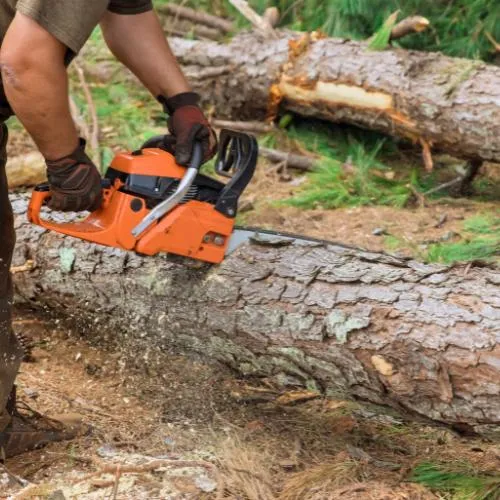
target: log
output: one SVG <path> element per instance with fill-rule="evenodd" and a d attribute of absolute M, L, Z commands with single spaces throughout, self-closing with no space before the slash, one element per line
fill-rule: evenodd
<path fill-rule="evenodd" d="M 203 95 L 206 103 L 214 104 L 218 118 L 259 120 L 277 111 L 269 103 L 281 104 L 283 109 L 333 122 L 352 124 L 416 142 L 427 142 L 433 150 L 442 150 L 460 157 L 500 162 L 500 136 L 497 131 L 500 120 L 500 68 L 477 61 L 447 57 L 441 54 L 393 49 L 382 51 L 368 51 L 366 43 L 279 31 L 279 39 L 263 38 L 256 32 L 240 34 L 228 44 L 171 39 L 173 50 L 188 74 L 196 90 Z"/>
<path fill-rule="evenodd" d="M 311 240 L 295 240 L 292 244 L 248 242 L 216 267 L 167 256 L 145 257 L 46 232 L 26 222 L 26 196 L 12 195 L 18 239 L 14 265 L 21 266 L 30 258 L 35 264 L 33 270 L 14 274 L 17 299 L 74 319 L 83 334 L 110 344 L 111 340 L 135 360 L 139 351 L 150 375 L 161 374 L 161 367 L 154 366 L 154 353 L 161 348 L 195 352 L 226 364 L 246 376 L 267 377 L 282 385 L 301 386 L 338 398 L 353 398 L 391 406 L 410 415 L 447 423 L 463 430 L 490 432 L 500 429 L 500 270 L 478 266 L 454 267 L 431 265 L 336 244 Z"/>
<path fill-rule="evenodd" d="M 26 154 L 13 157 L 8 159 L 6 167 L 9 188 L 13 189 L 25 186 L 32 186 L 46 181 L 46 166 L 43 156 L 38 152 L 34 151 Z"/>

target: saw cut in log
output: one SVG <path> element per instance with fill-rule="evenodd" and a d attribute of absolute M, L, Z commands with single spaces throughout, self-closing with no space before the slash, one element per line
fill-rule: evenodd
<path fill-rule="evenodd" d="M 459 157 L 500 162 L 500 68 L 478 61 L 446 57 L 442 54 L 393 49 L 382 51 L 369 51 L 365 43 L 293 33 L 278 32 L 279 39 L 265 38 L 255 32 L 239 35 L 228 44 L 171 39 L 171 45 L 176 55 L 189 74 L 191 82 L 206 101 L 214 105 L 218 118 L 259 120 L 277 112 L 278 106 L 305 116 L 318 118 L 337 123 L 349 123 L 419 143 L 423 140 L 434 150 L 442 150 Z M 232 69 L 209 76 L 205 70 L 214 71 L 218 67 Z M 270 102 L 277 106 L 270 109 Z"/>
<path fill-rule="evenodd" d="M 24 265 L 28 258 L 35 262 L 34 270 L 13 275 L 18 299 L 61 315 L 69 314 L 82 333 L 95 340 L 112 340 L 134 359 L 139 351 L 150 374 L 162 368 L 152 366 L 155 350 L 176 347 L 184 351 L 193 351 L 228 365 L 246 376 L 269 377 L 278 383 L 294 387 L 304 386 L 337 398 L 348 397 L 388 405 L 401 411 L 464 429 L 492 433 L 500 428 L 500 271 L 483 267 L 455 268 L 425 264 L 335 244 L 304 239 L 289 242 L 252 240 L 240 247 L 219 266 L 195 265 L 186 260 L 171 260 L 164 255 L 145 257 L 49 233 L 26 223 L 26 197 L 18 195 L 11 198 L 16 216 L 17 244 L 14 266 Z"/>

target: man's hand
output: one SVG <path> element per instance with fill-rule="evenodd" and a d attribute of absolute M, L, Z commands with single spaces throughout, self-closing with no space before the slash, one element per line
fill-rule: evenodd
<path fill-rule="evenodd" d="M 74 211 L 76 212 L 86 210 L 93 211 L 100 207 L 102 200 L 101 177 L 96 167 L 84 151 L 85 145 L 85 141 L 81 138 L 79 145 L 75 151 L 69 155 L 57 160 L 47 160 L 47 175 L 51 189 L 52 194 L 49 204 L 50 209 L 65 211 Z"/>
<path fill-rule="evenodd" d="M 215 155 L 217 148 L 217 138 L 215 133 L 208 122 L 202 111 L 198 106 L 199 96 L 193 92 L 185 92 L 168 99 L 161 97 L 158 100 L 163 104 L 165 112 L 170 115 L 168 122 L 168 128 L 175 140 L 172 149 L 178 164 L 187 166 L 191 159 L 194 146 L 197 141 L 201 142 L 203 149 L 203 157 L 205 161 L 209 160 Z"/>
<path fill-rule="evenodd" d="M 175 139 L 175 146 L 165 140 L 165 145 L 175 151 L 176 161 L 184 166 L 189 163 L 194 142 L 198 140 L 202 142 L 204 149 L 204 159 L 208 160 L 215 154 L 217 142 L 215 134 L 198 106 L 199 97 L 193 92 L 169 46 L 160 23 L 155 13 L 152 11 L 135 15 L 120 15 L 109 12 L 102 18 L 101 25 L 106 42 L 116 57 L 130 69 L 162 104 L 169 117 L 168 126 L 172 136 L 165 137 Z"/>

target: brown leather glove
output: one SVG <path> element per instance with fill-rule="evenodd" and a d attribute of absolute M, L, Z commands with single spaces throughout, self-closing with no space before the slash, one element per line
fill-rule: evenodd
<path fill-rule="evenodd" d="M 77 212 L 86 210 L 93 211 L 100 207 L 102 199 L 101 176 L 92 161 L 85 153 L 85 139 L 80 139 L 79 145 L 75 151 L 71 154 L 58 160 L 46 160 L 47 171 L 47 175 L 51 191 L 51 196 L 48 205 L 52 210 L 69 211 L 73 211 Z"/>
<path fill-rule="evenodd" d="M 162 96 L 158 97 L 159 102 L 163 104 L 164 110 L 169 116 L 168 123 L 168 128 L 170 132 L 175 140 L 173 144 L 166 135 L 165 144 L 174 153 L 177 163 L 181 165 L 188 166 L 191 158 L 195 142 L 199 140 L 202 144 L 205 162 L 213 157 L 217 150 L 217 137 L 214 131 L 198 105 L 200 99 L 199 95 L 193 92 L 187 92 L 179 94 L 168 99 Z"/>

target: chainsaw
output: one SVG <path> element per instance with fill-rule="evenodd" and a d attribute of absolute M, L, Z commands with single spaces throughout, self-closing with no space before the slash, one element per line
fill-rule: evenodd
<path fill-rule="evenodd" d="M 188 167 L 179 166 L 171 153 L 162 148 L 163 138 L 154 138 L 146 142 L 139 150 L 115 155 L 102 181 L 103 193 L 103 202 L 100 208 L 81 220 L 62 222 L 46 216 L 44 205 L 51 195 L 50 188 L 46 183 L 35 187 L 28 208 L 28 219 L 41 227 L 98 244 L 132 251 L 146 255 L 155 255 L 161 252 L 179 255 L 211 263 L 220 263 L 228 253 L 253 237 L 263 240 L 281 236 L 277 233 L 258 230 L 234 228 L 239 198 L 253 177 L 256 167 L 258 155 L 258 145 L 256 139 L 251 135 L 223 129 L 220 135 L 219 147 L 214 169 L 220 176 L 228 178 L 227 184 L 199 172 L 204 157 L 201 144 L 195 144 L 191 161 Z M 281 239 L 296 239 L 282 234 Z"/>

